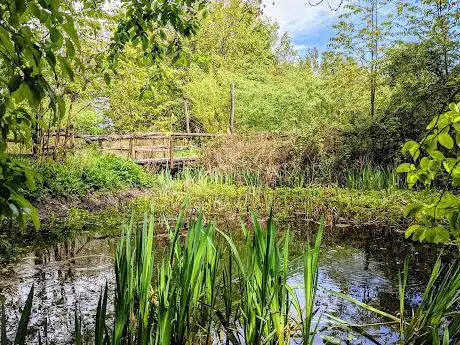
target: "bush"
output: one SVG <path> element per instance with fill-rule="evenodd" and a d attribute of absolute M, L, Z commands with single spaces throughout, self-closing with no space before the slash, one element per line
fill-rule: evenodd
<path fill-rule="evenodd" d="M 41 177 L 36 190 L 28 193 L 30 197 L 37 199 L 44 196 L 56 196 L 61 197 L 82 196 L 89 192 L 100 191 L 116 191 L 131 188 L 149 187 L 152 183 L 153 177 L 134 162 L 125 159 L 114 155 L 101 153 L 95 150 L 81 150 L 70 155 L 62 162 L 56 162 L 46 159 L 47 160 L 40 159 L 31 163 Z"/>

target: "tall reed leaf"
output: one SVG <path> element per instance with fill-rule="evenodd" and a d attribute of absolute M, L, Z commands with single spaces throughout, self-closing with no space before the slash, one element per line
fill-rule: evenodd
<path fill-rule="evenodd" d="M 18 326 L 14 342 L 14 345 L 25 345 L 26 336 L 28 328 L 28 324 L 30 319 L 34 290 L 34 285 L 32 285 L 22 312 L 21 315 Z"/>

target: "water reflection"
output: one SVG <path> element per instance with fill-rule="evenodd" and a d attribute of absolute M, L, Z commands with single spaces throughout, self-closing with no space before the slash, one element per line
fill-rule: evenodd
<path fill-rule="evenodd" d="M 17 263 L 5 265 L 0 270 L 0 295 L 4 302 L 6 315 L 9 325 L 17 325 L 19 318 L 19 313 L 25 301 L 32 284 L 35 285 L 34 301 L 30 325 L 34 331 L 29 342 L 33 343 L 32 339 L 38 340 L 37 332 L 41 330 L 42 336 L 48 330 L 48 339 L 50 344 L 68 344 L 74 327 L 73 320 L 75 306 L 78 305 L 85 321 L 89 323 L 93 320 L 100 290 L 105 281 L 113 282 L 114 278 L 112 253 L 114 246 L 114 239 L 82 236 L 48 247 L 35 249 L 30 252 Z M 10 339 L 14 337 L 10 329 L 9 335 Z"/>
<path fill-rule="evenodd" d="M 74 326 L 73 321 L 75 305 L 79 305 L 87 329 L 91 328 L 100 291 L 107 280 L 112 285 L 114 281 L 113 260 L 113 252 L 116 240 L 109 237 L 100 237 L 93 235 L 85 235 L 50 246 L 33 249 L 17 263 L 6 265 L 0 268 L 0 297 L 4 300 L 8 325 L 17 325 L 20 309 L 23 305 L 32 284 L 36 284 L 33 311 L 30 326 L 34 331 L 29 338 L 37 340 L 37 332 L 48 330 L 48 344 L 70 344 Z M 325 291 L 339 291 L 386 311 L 396 313 L 399 306 L 397 289 L 398 283 L 398 272 L 402 267 L 406 254 L 411 255 L 411 278 L 408 283 L 408 304 L 415 304 L 420 297 L 420 292 L 427 279 L 437 254 L 434 247 L 405 242 L 400 234 L 377 229 L 331 229 L 326 232 L 322 247 L 319 280 L 318 306 L 322 312 L 356 324 L 372 324 L 382 322 L 380 318 Z M 291 246 L 293 254 L 291 283 L 300 285 L 303 280 L 300 256 L 306 243 L 306 235 L 311 231 L 311 227 L 301 222 L 284 224 L 283 229 L 289 228 L 294 234 L 294 240 Z M 393 344 L 397 341 L 396 335 L 387 324 L 367 328 L 369 335 L 359 337 L 356 332 L 348 333 L 350 344 L 373 344 L 373 338 L 384 344 Z M 324 330 L 322 335 L 336 335 L 338 331 Z M 327 326 L 327 318 L 323 315 L 322 326 Z M 340 332 L 340 338 L 344 339 L 344 333 Z M 323 342 L 318 338 L 318 344 Z M 10 339 L 12 335 L 9 329 Z"/>

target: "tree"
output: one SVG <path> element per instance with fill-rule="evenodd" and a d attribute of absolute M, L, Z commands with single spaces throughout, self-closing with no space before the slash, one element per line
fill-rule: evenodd
<path fill-rule="evenodd" d="M 61 0 L 5 0 L 0 3 L 0 107 L 0 217 L 14 217 L 23 222 L 30 215 L 38 227 L 38 215 L 29 202 L 22 196 L 21 188 L 33 187 L 33 176 L 27 168 L 12 161 L 6 152 L 8 139 L 24 143 L 30 140 L 40 107 L 51 110 L 53 120 L 61 119 L 65 114 L 66 109 L 64 97 L 57 92 L 64 79 L 74 80 L 74 71 L 71 65 L 79 63 L 76 52 L 80 47 L 79 34 L 72 15 L 76 6 L 90 14 L 96 13 L 95 1 L 68 2 Z M 181 37 L 187 37 L 194 34 L 198 27 L 198 14 L 204 7 L 204 1 L 177 0 L 172 1 L 123 0 L 122 5 L 123 12 L 111 41 L 109 57 L 102 69 L 116 68 L 117 58 L 128 44 L 140 44 L 145 55 L 153 61 L 160 60 L 170 53 L 175 60 L 181 58 Z"/>
<path fill-rule="evenodd" d="M 21 188 L 33 187 L 33 176 L 27 168 L 12 161 L 6 152 L 8 139 L 20 142 L 30 140 L 36 119 L 35 115 L 42 103 L 51 111 L 55 119 L 64 116 L 65 104 L 63 98 L 54 91 L 62 78 L 74 78 L 70 63 L 75 56 L 75 49 L 79 47 L 79 41 L 72 16 L 67 12 L 63 2 L 57 1 L 42 2 L 31 0 L 5 0 L 0 5 L 0 69 L 2 77 L 0 81 L 0 167 L 1 171 L 0 182 L 0 217 L 16 217 L 22 224 L 28 216 L 32 217 L 36 226 L 38 226 L 38 215 L 31 205 L 22 195 Z"/>
<path fill-rule="evenodd" d="M 410 37 L 411 42 L 400 42 L 388 51 L 385 63 L 384 74 L 392 88 L 392 94 L 388 108 L 389 115 L 397 118 L 401 125 L 401 131 L 406 139 L 411 138 L 419 139 L 422 134 L 422 129 L 435 116 L 447 110 L 450 103 L 460 101 L 460 33 L 458 29 L 458 21 L 460 17 L 460 5 L 452 1 L 422 1 L 416 6 L 408 6 L 401 8 L 405 19 L 403 23 L 404 30 L 402 34 L 406 37 Z M 414 123 L 421 124 L 413 127 Z"/>
<path fill-rule="evenodd" d="M 375 117 L 377 87 L 379 83 L 379 73 L 380 65 L 384 50 L 388 46 L 392 31 L 392 23 L 395 19 L 389 8 L 390 0 L 366 0 L 358 3 L 348 3 L 343 6 L 344 13 L 340 14 L 340 22 L 333 27 L 337 30 L 336 36 L 332 38 L 331 46 L 335 51 L 358 60 L 363 67 L 367 68 L 368 72 L 369 94 L 369 113 L 371 118 Z"/>

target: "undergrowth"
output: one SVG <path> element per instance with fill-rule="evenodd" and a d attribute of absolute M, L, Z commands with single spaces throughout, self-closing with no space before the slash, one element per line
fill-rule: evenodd
<path fill-rule="evenodd" d="M 81 150 L 67 156 L 62 162 L 57 162 L 47 159 L 30 160 L 29 162 L 37 172 L 39 177 L 36 189 L 28 192 L 31 198 L 37 199 L 48 197 L 70 197 L 75 196 L 80 197 L 90 192 L 101 191 L 107 191 L 111 192 L 135 188 L 150 187 L 153 182 L 152 174 L 149 173 L 135 163 L 126 159 L 110 154 L 101 153 L 95 150 Z"/>

